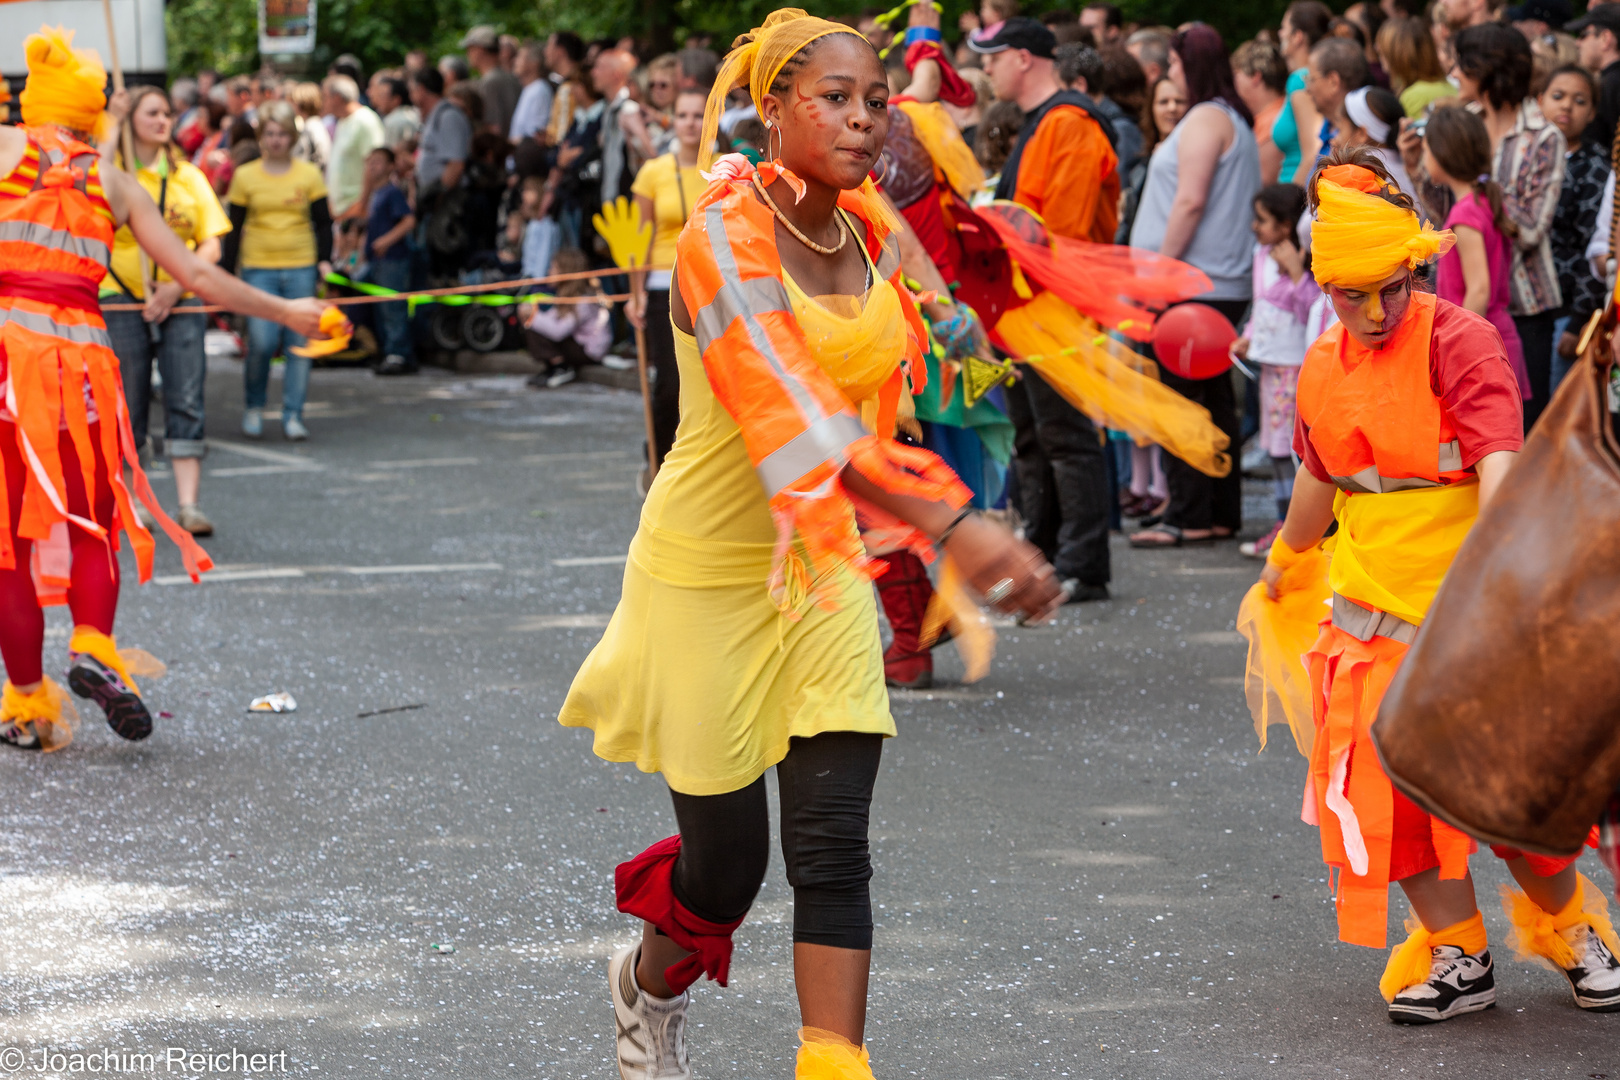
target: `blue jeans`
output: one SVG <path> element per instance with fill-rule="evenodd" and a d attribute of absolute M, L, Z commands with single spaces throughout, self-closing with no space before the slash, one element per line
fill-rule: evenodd
<path fill-rule="evenodd" d="M 302 418 L 311 364 L 311 358 L 294 355 L 290 350 L 304 344 L 305 338 L 273 321 L 249 317 L 247 354 L 244 365 L 245 408 L 264 408 L 271 360 L 279 353 L 285 353 L 282 418 Z M 308 298 L 315 294 L 317 271 L 314 265 L 286 269 L 242 268 L 239 274 L 245 283 L 276 296 L 288 299 Z"/>
<path fill-rule="evenodd" d="M 377 327 L 383 357 L 398 356 L 409 362 L 413 357 L 412 342 L 406 301 L 380 303 L 375 306 Z M 368 264 L 364 278 L 372 284 L 397 291 L 406 291 L 410 288 L 411 264 L 409 257 L 373 260 Z"/>
<path fill-rule="evenodd" d="M 1564 332 L 1569 331 L 1573 316 L 1563 316 L 1555 320 L 1553 335 L 1554 350 L 1551 360 L 1550 391 L 1555 392 L 1571 368 L 1574 361 L 1561 355 L 1558 351 L 1558 345 Z"/>
<path fill-rule="evenodd" d="M 158 341 L 153 343 L 148 325 L 139 311 L 104 313 L 104 319 L 117 357 L 137 451 L 144 450 L 147 443 L 153 362 L 155 358 L 161 378 L 164 416 L 165 454 L 170 458 L 201 458 L 205 455 L 204 422 L 204 394 L 206 370 L 204 335 L 209 320 L 196 314 L 179 314 L 181 308 L 201 306 L 202 301 L 195 298 L 179 300 L 170 316 L 158 325 Z M 121 292 L 106 298 L 113 303 L 135 303 L 131 297 Z"/>

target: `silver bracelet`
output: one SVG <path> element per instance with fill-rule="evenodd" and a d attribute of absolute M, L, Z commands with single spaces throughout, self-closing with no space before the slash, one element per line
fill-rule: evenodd
<path fill-rule="evenodd" d="M 964 520 L 977 514 L 977 509 L 970 507 L 962 510 L 952 522 L 946 527 L 936 539 L 935 543 L 939 547 L 943 548 L 951 535 Z"/>

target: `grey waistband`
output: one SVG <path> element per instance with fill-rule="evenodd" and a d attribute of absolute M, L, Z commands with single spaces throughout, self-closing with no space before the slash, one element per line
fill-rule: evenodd
<path fill-rule="evenodd" d="M 1412 644 L 1419 629 L 1418 625 L 1390 613 L 1370 609 L 1336 593 L 1332 597 L 1331 624 L 1364 642 L 1376 637 L 1383 637 L 1408 645 Z"/>

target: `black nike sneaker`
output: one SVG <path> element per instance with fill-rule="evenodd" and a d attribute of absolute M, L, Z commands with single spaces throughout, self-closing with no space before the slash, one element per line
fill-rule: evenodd
<path fill-rule="evenodd" d="M 1425 1024 L 1441 1022 L 1460 1015 L 1492 1008 L 1497 1004 L 1492 961 L 1488 950 L 1468 955 L 1456 946 L 1440 945 L 1432 948 L 1431 972 L 1427 981 L 1412 986 L 1398 994 L 1388 1008 L 1390 1021 L 1402 1024 Z"/>
<path fill-rule="evenodd" d="M 1577 1005 L 1583 1009 L 1595 1012 L 1620 1012 L 1620 961 L 1587 923 L 1583 922 L 1559 933 L 1570 945 L 1575 957 L 1575 965 L 1564 970 Z"/>
<path fill-rule="evenodd" d="M 122 738 L 133 741 L 144 739 L 152 733 L 153 725 L 150 713 L 138 694 L 128 686 L 120 675 L 88 653 L 74 653 L 68 676 L 69 686 L 76 695 L 93 700 L 104 712 L 111 729 Z"/>

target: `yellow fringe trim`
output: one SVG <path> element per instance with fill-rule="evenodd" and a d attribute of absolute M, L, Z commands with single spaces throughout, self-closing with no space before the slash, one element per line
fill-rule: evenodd
<path fill-rule="evenodd" d="M 140 691 L 133 677 L 134 674 L 154 678 L 162 677 L 167 671 L 166 665 L 144 649 L 133 648 L 120 650 L 114 638 L 91 627 L 76 625 L 68 649 L 74 653 L 86 653 L 118 673 L 128 687 L 139 696 Z"/>
<path fill-rule="evenodd" d="M 1465 953 L 1476 954 L 1486 950 L 1488 939 L 1481 912 L 1476 911 L 1471 918 L 1438 931 L 1429 932 L 1414 913 L 1405 923 L 1409 938 L 1393 950 L 1379 984 L 1380 992 L 1388 1003 L 1406 989 L 1428 980 L 1432 965 L 1432 948 L 1441 945 L 1451 945 L 1462 949 Z"/>
<path fill-rule="evenodd" d="M 27 695 L 20 692 L 9 679 L 0 690 L 0 720 L 32 725 L 33 732 L 38 739 L 43 753 L 61 749 L 71 743 L 79 718 L 77 711 L 70 697 L 64 693 L 59 685 L 46 675 L 38 689 Z"/>
<path fill-rule="evenodd" d="M 965 666 L 964 682 L 973 683 L 983 678 L 989 671 L 996 647 L 996 633 L 986 617 L 965 591 L 961 571 L 952 557 L 945 555 L 938 586 L 926 611 L 919 641 L 924 648 L 931 647 L 948 625 L 952 631 L 953 640 Z"/>
<path fill-rule="evenodd" d="M 1517 959 L 1565 970 L 1575 964 L 1574 950 L 1559 932 L 1584 923 L 1613 952 L 1620 954 L 1620 944 L 1609 915 L 1607 900 L 1603 893 L 1583 875 L 1577 875 L 1577 887 L 1574 895 L 1564 909 L 1556 913 L 1548 913 L 1520 890 L 1507 885 L 1501 886 L 1503 909 L 1512 926 L 1507 940 Z"/>
<path fill-rule="evenodd" d="M 802 1044 L 798 1052 L 795 1076 L 796 1080 L 874 1080 L 865 1046 L 858 1047 L 842 1036 L 828 1030 L 804 1026 L 799 1032 Z"/>

